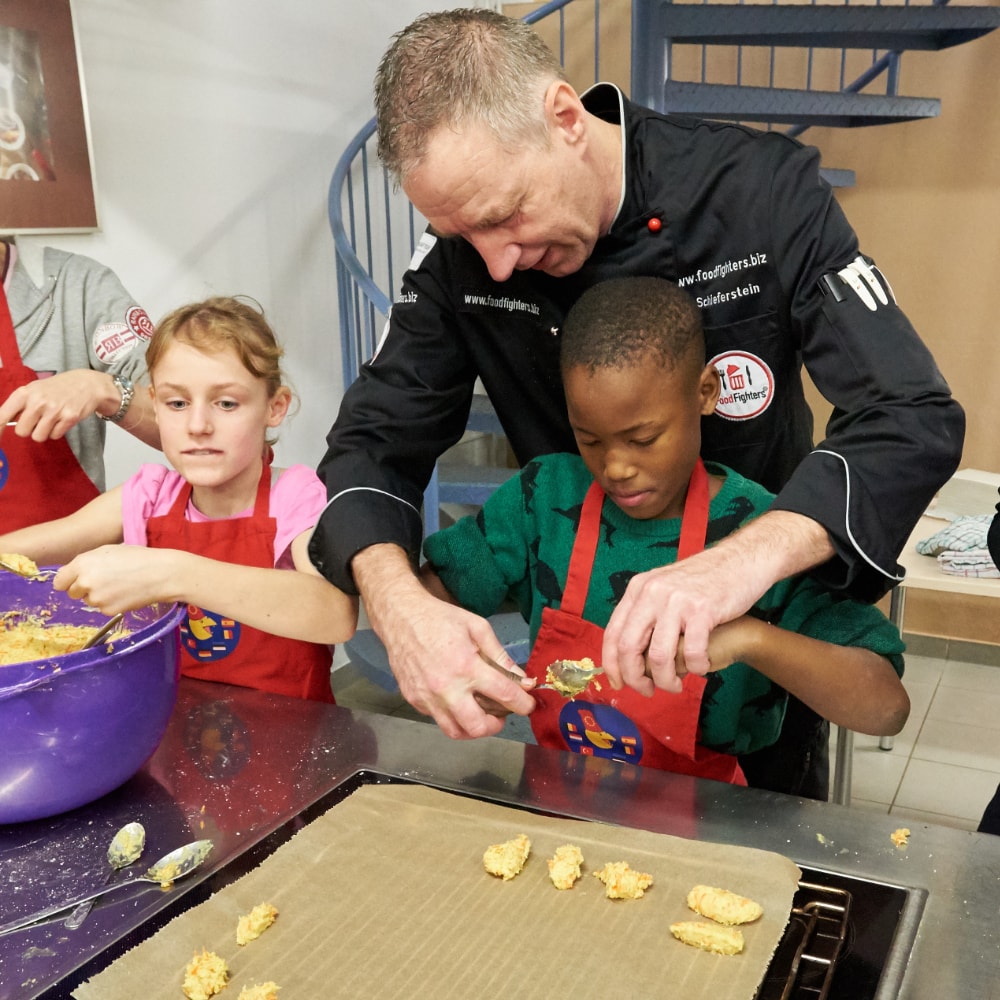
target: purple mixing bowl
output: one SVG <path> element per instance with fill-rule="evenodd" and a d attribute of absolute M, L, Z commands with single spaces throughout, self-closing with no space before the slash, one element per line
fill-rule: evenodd
<path fill-rule="evenodd" d="M 181 605 L 161 604 L 126 613 L 124 623 L 131 633 L 125 638 L 87 650 L 19 664 L 0 665 L 0 824 L 49 817 L 95 800 L 121 785 L 139 770 L 160 743 L 176 699 L 179 670 L 179 625 L 185 611 Z M 0 576 L 0 611 L 52 611 L 52 622 L 75 625 L 102 625 L 107 617 L 51 587 L 50 582 L 32 581 L 4 571 Z"/>

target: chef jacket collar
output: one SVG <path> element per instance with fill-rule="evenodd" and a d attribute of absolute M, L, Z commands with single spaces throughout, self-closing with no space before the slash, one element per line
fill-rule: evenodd
<path fill-rule="evenodd" d="M 620 216 L 626 193 L 626 136 L 624 98 L 619 88 L 611 83 L 599 82 L 586 90 L 581 99 L 587 111 L 601 119 L 620 126 L 621 156 L 621 181 L 620 196 L 617 208 L 608 231 L 612 229 Z"/>

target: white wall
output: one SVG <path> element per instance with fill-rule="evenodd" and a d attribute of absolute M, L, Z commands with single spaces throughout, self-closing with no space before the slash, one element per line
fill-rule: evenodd
<path fill-rule="evenodd" d="M 332 168 L 346 144 L 370 116 L 373 71 L 392 34 L 429 6 L 424 0 L 178 0 L 72 0 L 91 126 L 101 232 L 18 237 L 21 244 L 49 244 L 91 256 L 112 267 L 155 322 L 175 306 L 213 294 L 249 294 L 260 302 L 286 348 L 286 368 L 301 399 L 301 409 L 284 430 L 277 449 L 278 464 L 317 463 L 342 395 L 333 244 L 325 208 Z M 109 485 L 122 481 L 141 462 L 163 458 L 112 427 L 106 454 Z"/>

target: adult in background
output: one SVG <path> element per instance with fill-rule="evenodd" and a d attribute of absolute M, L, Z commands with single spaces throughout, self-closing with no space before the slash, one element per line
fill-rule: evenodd
<path fill-rule="evenodd" d="M 646 671 L 659 689 L 678 690 L 675 656 L 682 635 L 687 669 L 705 673 L 711 629 L 746 612 L 771 584 L 805 570 L 860 600 L 877 600 L 898 577 L 897 555 L 927 503 L 958 464 L 965 415 L 872 261 L 860 253 L 856 237 L 818 173 L 819 153 L 781 134 L 662 115 L 632 104 L 613 85 L 599 85 L 578 97 L 550 51 L 525 24 L 485 10 L 455 10 L 421 16 L 393 39 L 374 82 L 380 156 L 429 225 L 406 274 L 379 351 L 346 394 L 320 469 L 331 498 L 310 546 L 315 565 L 340 588 L 360 590 L 372 625 L 385 644 L 402 694 L 454 738 L 496 734 L 503 723 L 485 712 L 476 695 L 528 715 L 533 696 L 481 662 L 478 651 L 510 664 L 485 620 L 439 602 L 422 590 L 414 572 L 421 537 L 420 498 L 435 461 L 463 432 L 476 376 L 482 379 L 520 464 L 550 452 L 575 451 L 557 369 L 563 315 L 586 288 L 609 277 L 659 274 L 693 294 L 704 319 L 709 358 L 720 372 L 724 389 L 717 414 L 705 420 L 702 455 L 730 466 L 778 495 L 772 510 L 702 554 L 634 576 L 607 626 L 602 662 L 611 685 L 643 689 Z M 827 798 L 827 726 L 801 704 L 792 704 L 778 745 L 740 760 L 750 785 Z M 833 409 L 826 440 L 813 448 L 812 421 L 799 376 L 802 362 Z M 806 773 L 789 773 L 787 761 L 809 761 Z"/>
<path fill-rule="evenodd" d="M 11 239 L 0 239 L 0 525 L 0 533 L 69 514 L 105 490 L 104 447 L 107 421 L 115 422 L 145 443 L 159 448 L 159 438 L 148 392 L 137 390 L 146 373 L 144 354 L 152 329 L 149 318 L 110 269 L 87 257 L 45 246 L 35 268 L 26 266 L 25 255 Z"/>

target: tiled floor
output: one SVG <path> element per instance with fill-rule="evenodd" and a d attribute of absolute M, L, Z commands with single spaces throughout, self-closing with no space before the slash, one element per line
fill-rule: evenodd
<path fill-rule="evenodd" d="M 909 720 L 889 751 L 880 750 L 877 738 L 855 735 L 852 783 L 852 805 L 910 819 L 974 831 L 984 809 L 1000 783 L 1000 647 L 909 637 L 904 682 L 912 703 Z"/>
<path fill-rule="evenodd" d="M 909 635 L 905 684 L 911 700 L 911 715 L 901 734 L 894 738 L 892 750 L 880 750 L 878 738 L 855 735 L 852 774 L 852 807 L 882 812 L 908 819 L 974 831 L 984 809 L 1000 783 L 1000 648 Z M 334 690 L 340 705 L 428 721 L 404 702 L 397 692 L 388 692 L 367 679 L 349 662 L 334 670 Z"/>

